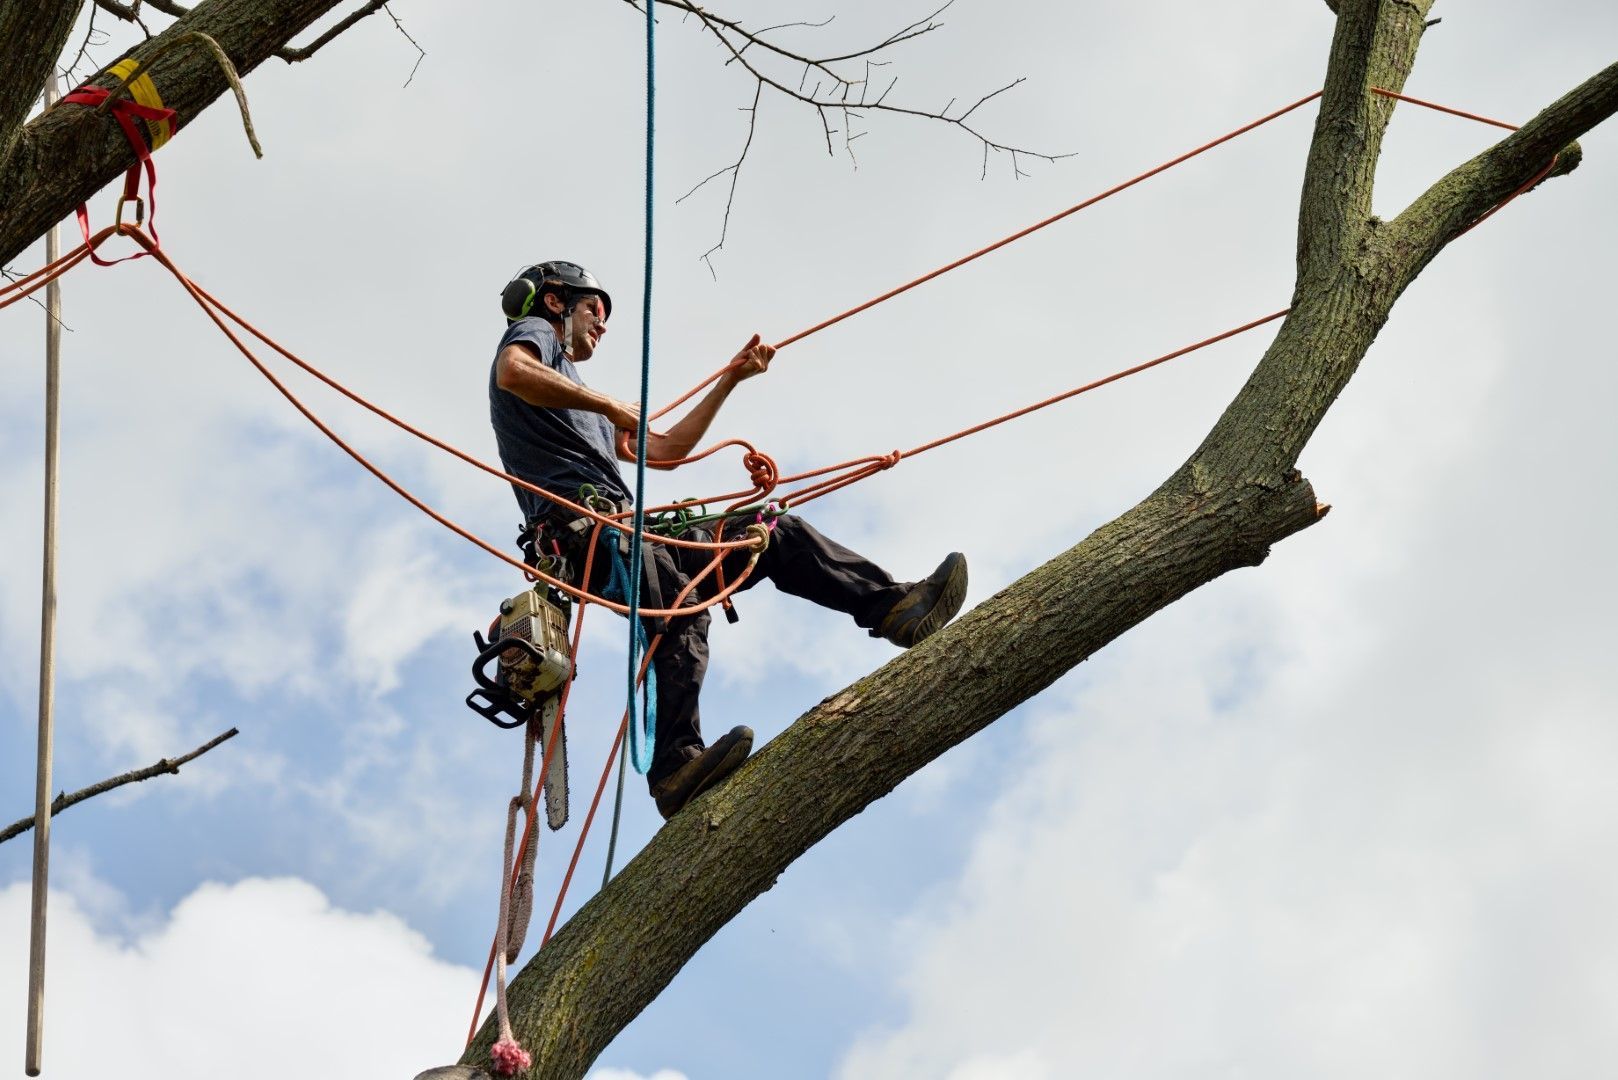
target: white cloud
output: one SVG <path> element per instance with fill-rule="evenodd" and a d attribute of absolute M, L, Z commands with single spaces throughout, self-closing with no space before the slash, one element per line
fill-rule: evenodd
<path fill-rule="evenodd" d="M 627 1069 L 607 1067 L 595 1070 L 589 1074 L 588 1080 L 687 1080 L 685 1074 L 669 1069 L 662 1069 L 650 1075 L 644 1075 Z"/>
<path fill-rule="evenodd" d="M 905 1019 L 861 1035 L 843 1059 L 842 1077 L 986 1075 L 1124 1075 L 1582 1077 L 1618 1068 L 1611 1014 L 1618 1008 L 1618 942 L 1607 913 L 1618 900 L 1618 872 L 1598 855 L 1618 843 L 1618 800 L 1605 769 L 1618 753 L 1618 680 L 1594 656 L 1613 642 L 1610 621 L 1595 605 L 1566 604 L 1568 595 L 1612 596 L 1618 576 L 1603 552 L 1611 511 L 1592 507 L 1602 525 L 1545 536 L 1543 513 L 1580 498 L 1580 472 L 1555 468 L 1570 441 L 1595 461 L 1611 452 L 1595 406 L 1561 400 L 1518 367 L 1448 396 L 1438 378 L 1404 379 L 1407 397 L 1356 402 L 1357 431 L 1326 432 L 1311 453 L 1316 478 L 1340 510 L 1319 527 L 1282 546 L 1262 569 L 1230 576 L 1153 619 L 1040 700 L 1027 721 L 1028 757 L 980 829 L 961 878 L 924 901 L 889 942 Z M 1429 345 L 1429 332 L 1389 332 L 1373 363 L 1406 366 Z M 1517 553 L 1551 544 L 1558 557 L 1522 574 Z M 1500 491 L 1512 492 L 1511 512 L 1498 513 Z M 1499 342 L 1477 341 L 1486 365 Z M 1522 431 L 1557 429 L 1525 444 Z"/>
<path fill-rule="evenodd" d="M 433 555 L 425 528 L 412 522 L 383 529 L 369 544 L 369 561 L 356 580 L 349 582 L 349 597 L 343 623 L 346 657 L 356 679 L 380 696 L 398 687 L 400 668 L 434 636 L 476 626 L 490 605 L 474 603 L 478 592 L 470 575 L 458 573 Z"/>
<path fill-rule="evenodd" d="M 50 907 L 45 1052 L 46 1075 L 65 1077 L 112 1075 L 130 1079 L 210 1075 L 225 1062 L 232 1077 L 271 1080 L 313 1071 L 372 1077 L 404 1077 L 457 1058 L 476 986 L 477 972 L 435 959 L 426 940 L 388 912 L 355 913 L 333 908 L 317 888 L 296 879 L 247 879 L 231 885 L 205 884 L 181 901 L 162 923 L 125 940 L 97 928 L 71 894 L 53 893 Z M 21 883 L 0 891 L 0 969 L 18 976 L 27 968 L 29 889 Z M 24 982 L 19 976 L 0 986 L 0 1010 L 15 1021 L 0 1025 L 0 1056 L 11 1062 L 22 1058 Z"/>

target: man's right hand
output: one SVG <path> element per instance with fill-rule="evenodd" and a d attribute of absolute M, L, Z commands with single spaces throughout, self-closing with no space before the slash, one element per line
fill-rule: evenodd
<path fill-rule="evenodd" d="M 620 401 L 608 398 L 607 406 L 599 411 L 616 427 L 621 430 L 634 432 L 638 430 L 640 412 L 638 404 Z"/>

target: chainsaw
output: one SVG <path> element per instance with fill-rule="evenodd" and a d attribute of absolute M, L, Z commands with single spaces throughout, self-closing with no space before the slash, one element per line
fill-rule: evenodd
<path fill-rule="evenodd" d="M 555 743 L 543 780 L 547 822 L 553 830 L 560 829 L 568 819 L 568 796 L 565 728 L 559 733 L 561 692 L 574 671 L 566 635 L 571 602 L 558 591 L 542 583 L 502 602 L 497 616 L 489 626 L 487 639 L 477 630 L 473 635 L 478 653 L 471 670 L 476 686 L 466 698 L 467 706 L 500 728 L 511 729 L 527 726 L 537 715 L 541 724 L 538 739 L 540 750 Z"/>

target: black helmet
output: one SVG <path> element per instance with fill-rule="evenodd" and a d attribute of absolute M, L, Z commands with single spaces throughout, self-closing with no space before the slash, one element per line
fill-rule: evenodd
<path fill-rule="evenodd" d="M 545 286 L 558 286 L 565 304 L 570 308 L 576 295 L 595 295 L 601 298 L 605 311 L 605 316 L 610 317 L 612 304 L 610 297 L 592 274 L 576 263 L 556 260 L 528 266 L 509 282 L 502 292 L 502 308 L 508 321 L 515 321 L 528 315 Z"/>

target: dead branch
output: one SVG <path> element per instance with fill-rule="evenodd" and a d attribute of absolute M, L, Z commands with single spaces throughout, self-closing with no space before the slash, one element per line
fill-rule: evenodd
<path fill-rule="evenodd" d="M 233 727 L 186 754 L 174 759 L 164 758 L 152 765 L 107 779 L 71 794 L 60 793 L 51 803 L 51 814 L 53 818 L 67 808 L 93 797 L 131 783 L 140 782 L 162 774 L 178 774 L 181 767 L 238 734 L 238 729 Z M 0 844 L 34 828 L 35 818 L 30 814 L 0 831 Z"/>
<path fill-rule="evenodd" d="M 751 146 L 756 127 L 759 103 L 763 88 L 760 84 L 755 89 L 755 96 L 751 105 L 744 110 L 750 115 L 747 137 L 741 152 L 735 163 L 708 176 L 675 201 L 677 205 L 705 186 L 708 182 L 729 172 L 731 179 L 719 241 L 701 257 L 708 266 L 711 274 L 716 277 L 710 257 L 723 248 L 728 232 L 728 227 L 740 170 Z"/>
<path fill-rule="evenodd" d="M 307 45 L 299 47 L 288 46 L 274 51 L 273 56 L 289 63 L 299 62 L 310 58 L 326 45 L 359 22 L 380 11 L 386 12 L 400 32 L 418 52 L 418 57 L 405 84 L 409 85 L 426 54 L 419 43 L 415 41 L 388 7 L 388 0 L 369 0 L 364 5 L 349 14 L 322 33 Z M 96 6 L 125 21 L 134 22 L 152 36 L 138 16 L 142 3 L 160 12 L 177 18 L 188 14 L 190 9 L 171 0 L 132 0 L 126 5 L 115 0 L 94 0 Z"/>
<path fill-rule="evenodd" d="M 70 86 L 78 84 L 77 70 L 86 59 L 92 59 L 89 49 L 105 44 L 110 39 L 107 33 L 96 28 L 95 21 L 98 7 L 92 7 L 90 11 L 85 36 L 72 62 L 65 67 L 59 69 L 59 74 Z"/>
<path fill-rule="evenodd" d="M 703 179 L 677 201 L 682 201 L 709 182 L 728 174 L 731 178 L 719 241 L 700 257 L 712 268 L 711 256 L 723 248 L 736 192 L 736 181 L 755 134 L 759 98 L 766 88 L 813 109 L 821 124 L 829 156 L 836 153 L 833 134 L 843 134 L 843 150 L 857 168 L 852 143 L 866 133 L 854 130 L 854 124 L 872 112 L 937 121 L 959 128 L 982 146 L 985 178 L 990 154 L 1008 154 L 1014 177 L 1025 177 L 1020 160 L 1030 158 L 1053 162 L 1073 155 L 1017 147 L 992 138 L 968 121 L 981 106 L 1024 81 L 1021 77 L 984 95 L 957 115 L 951 115 L 954 97 L 940 110 L 890 103 L 888 99 L 899 79 L 896 75 L 874 90 L 871 80 L 872 68 L 887 65 L 875 57 L 941 28 L 940 15 L 951 6 L 953 0 L 893 32 L 876 44 L 837 55 L 818 56 L 786 47 L 770 34 L 781 29 L 823 27 L 831 22 L 791 22 L 751 31 L 739 20 L 723 17 L 691 0 L 655 0 L 696 19 L 727 53 L 726 65 L 737 64 L 756 81 L 746 140 L 737 161 Z M 841 128 L 831 127 L 830 114 L 841 115 Z M 798 68 L 795 83 L 783 69 Z M 633 8 L 644 13 L 637 0 L 625 0 Z M 861 70 L 850 70 L 845 66 L 860 61 Z"/>

